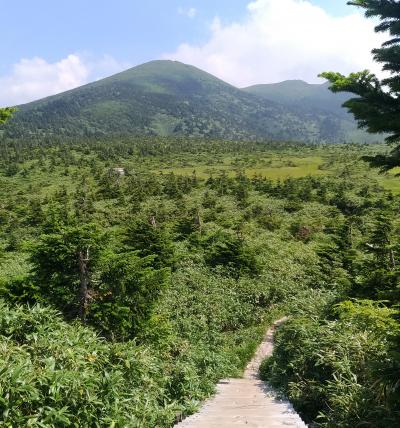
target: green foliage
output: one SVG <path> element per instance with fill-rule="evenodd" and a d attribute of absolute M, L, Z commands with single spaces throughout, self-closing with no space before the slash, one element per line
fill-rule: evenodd
<path fill-rule="evenodd" d="M 166 376 L 172 361 L 167 361 L 158 355 L 151 355 L 145 347 L 141 348 L 132 343 L 111 344 L 97 337 L 90 329 L 75 324 L 67 325 L 54 310 L 39 306 L 10 308 L 0 302 L 0 422 L 6 426 L 60 427 L 103 426 L 128 427 L 148 426 L 169 426 L 183 406 L 169 396 L 169 380 Z M 165 394 L 165 401 L 160 400 L 160 390 Z M 190 380 L 185 378 L 186 387 L 190 389 Z M 148 383 L 149 375 L 153 380 Z"/>
<path fill-rule="evenodd" d="M 399 40 L 400 32 L 399 28 L 400 18 L 400 4 L 391 0 L 355 0 L 347 3 L 363 8 L 367 17 L 378 17 L 381 22 L 375 28 L 376 32 L 389 32 L 390 38 L 381 47 L 372 51 L 375 60 L 383 65 L 383 70 L 388 71 L 391 75 L 381 81 L 373 74 L 367 70 L 351 74 L 347 77 L 339 73 L 331 72 L 322 73 L 321 76 L 330 81 L 332 85 L 330 89 L 334 92 L 351 92 L 359 97 L 347 100 L 344 104 L 354 116 L 361 128 L 366 128 L 369 133 L 383 133 L 387 135 L 386 141 L 390 143 L 397 143 L 400 138 L 400 127 L 399 123 L 400 109 L 399 95 L 400 91 L 400 69 L 399 65 L 400 55 Z M 369 158 L 373 165 L 379 166 L 384 170 L 389 170 L 399 165 L 399 146 L 396 147 L 389 156 L 378 156 Z"/>
<path fill-rule="evenodd" d="M 9 108 L 1 108 L 0 111 L 0 124 L 2 124 L 6 122 L 13 114 L 16 110 L 15 108 L 11 108 L 7 107 Z"/>
<path fill-rule="evenodd" d="M 93 274 L 96 270 L 100 261 L 100 255 L 101 249 L 104 244 L 104 236 L 95 224 L 89 224 L 82 227 L 65 227 L 57 232 L 42 236 L 38 244 L 32 250 L 31 262 L 33 266 L 33 279 L 35 283 L 40 285 L 41 290 L 41 294 L 45 300 L 52 303 L 70 318 L 78 315 L 79 303 L 79 284 L 80 280 L 79 261 L 79 253 L 88 249 L 90 253 L 89 271 Z"/>
<path fill-rule="evenodd" d="M 222 267 L 238 275 L 242 274 L 257 275 L 260 270 L 254 252 L 246 246 L 242 238 L 225 233 L 220 232 L 205 239 L 202 244 L 205 248 L 205 259 L 206 263 L 213 267 Z"/>
<path fill-rule="evenodd" d="M 365 195 L 357 203 L 357 210 L 349 209 L 348 201 L 344 206 L 342 199 L 333 199 L 346 217 L 343 223 L 329 226 L 329 232 L 317 250 L 320 260 L 323 287 L 334 287 L 336 295 L 333 301 L 317 302 L 313 294 L 303 296 L 302 309 L 294 308 L 295 317 L 282 327 L 277 336 L 277 347 L 272 358 L 264 362 L 262 369 L 263 376 L 290 398 L 306 420 L 318 427 L 344 427 L 357 426 L 396 427 L 400 421 L 399 405 L 400 399 L 398 380 L 400 363 L 398 341 L 400 334 L 397 308 L 399 303 L 398 282 L 398 262 L 399 258 L 396 215 L 393 206 L 378 203 L 375 209 L 365 206 Z M 366 299 L 347 301 L 348 296 Z M 326 240 L 330 234 L 333 240 Z"/>
<path fill-rule="evenodd" d="M 152 268 L 154 257 L 150 256 L 143 258 L 138 257 L 136 253 L 124 253 L 109 256 L 106 261 L 101 273 L 99 286 L 97 291 L 98 295 L 93 300 L 90 310 L 89 319 L 93 321 L 94 325 L 99 326 L 101 331 L 115 339 L 124 340 L 138 334 L 151 316 L 160 293 L 167 283 L 168 269 L 158 270 Z"/>
<path fill-rule="evenodd" d="M 319 427 L 345 427 L 369 425 L 376 427 L 396 427 L 400 421 L 398 387 L 395 380 L 385 378 L 382 374 L 393 369 L 395 362 L 388 343 L 399 331 L 399 327 L 392 317 L 396 312 L 369 302 L 342 302 L 334 308 L 339 319 L 330 321 L 312 319 L 301 317 L 291 320 L 277 333 L 275 355 L 263 364 L 262 373 L 275 386 L 283 388 L 298 409 L 312 421 L 316 421 Z"/>
<path fill-rule="evenodd" d="M 183 415 L 193 412 L 202 400 L 211 394 L 218 379 L 240 375 L 270 322 L 288 313 L 293 319 L 282 329 L 271 375 L 275 384 L 287 392 L 310 422 L 330 424 L 332 420 L 364 421 L 372 425 L 381 417 L 390 428 L 398 401 L 399 337 L 396 307 L 400 300 L 398 273 L 399 260 L 398 219 L 399 197 L 384 190 L 380 183 L 395 183 L 395 177 L 381 178 L 358 158 L 366 154 L 385 153 L 379 146 L 308 146 L 297 144 L 205 141 L 149 137 L 68 140 L 56 139 L 0 140 L 0 296 L 6 303 L 0 307 L 0 398 L 0 425 L 71 426 L 169 427 Z M 379 398 L 371 385 L 379 385 Z"/>
<path fill-rule="evenodd" d="M 172 266 L 174 259 L 174 249 L 171 241 L 166 232 L 158 227 L 156 223 L 152 224 L 149 222 L 137 220 L 132 223 L 128 226 L 124 242 L 127 248 L 138 252 L 142 257 L 153 256 L 152 265 L 157 268 L 168 267 Z M 152 221 L 156 222 L 155 216 Z"/>
<path fill-rule="evenodd" d="M 154 245 L 149 247 L 149 251 L 139 257 L 137 252 L 113 253 L 107 250 L 107 238 L 94 223 L 82 226 L 64 228 L 55 233 L 42 236 L 40 242 L 32 249 L 32 276 L 24 280 L 20 279 L 6 286 L 15 300 L 33 302 L 38 301 L 50 303 L 59 309 L 69 319 L 77 317 L 82 305 L 81 299 L 85 298 L 84 316 L 86 321 L 99 328 L 102 333 L 112 338 L 121 340 L 133 337 L 150 317 L 159 293 L 166 284 L 168 270 L 157 270 L 161 264 L 154 261 L 158 256 Z M 82 296 L 79 292 L 82 279 L 78 256 L 83 252 L 88 256 L 87 264 L 88 280 L 86 296 Z"/>

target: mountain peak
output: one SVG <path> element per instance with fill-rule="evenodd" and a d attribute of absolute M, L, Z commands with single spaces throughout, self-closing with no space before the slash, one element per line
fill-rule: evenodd
<path fill-rule="evenodd" d="M 51 97 L 21 106 L 15 116 L 6 126 L 6 135 L 11 137 L 42 136 L 51 136 L 55 135 L 73 137 L 105 135 L 167 135 L 205 137 L 219 139 L 248 140 L 345 141 L 344 130 L 356 128 L 355 123 L 340 106 L 341 102 L 322 85 L 311 85 L 298 79 L 269 85 L 258 85 L 241 90 L 196 67 L 176 61 L 166 60 L 155 60 L 132 68 L 115 75 Z M 330 119 L 326 121 L 329 112 Z"/>
<path fill-rule="evenodd" d="M 199 75 L 206 76 L 214 80 L 221 80 L 210 74 L 194 66 L 177 61 L 169 60 L 153 60 L 136 66 L 110 77 L 109 79 L 113 79 L 121 77 L 132 77 L 136 76 L 142 78 L 154 76 L 161 76 L 164 78 L 171 77 L 179 78 L 177 77 L 199 76 Z"/>

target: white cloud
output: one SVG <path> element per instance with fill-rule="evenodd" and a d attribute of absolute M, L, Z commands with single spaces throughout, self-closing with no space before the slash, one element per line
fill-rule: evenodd
<path fill-rule="evenodd" d="M 184 8 L 180 7 L 178 10 L 178 13 L 181 15 L 188 16 L 186 17 L 192 18 L 196 17 L 197 13 L 197 9 L 193 7 L 189 8 Z"/>
<path fill-rule="evenodd" d="M 10 74 L 5 76 L 0 76 L 0 106 L 12 105 L 16 105 L 28 102 L 71 89 L 82 85 L 92 80 L 106 76 L 122 70 L 128 65 L 119 63 L 111 57 L 106 55 L 98 59 L 83 55 L 72 54 L 57 62 L 51 63 L 39 57 L 28 59 L 21 59 L 18 63 L 14 65 Z"/>
<path fill-rule="evenodd" d="M 347 73 L 368 68 L 375 72 L 380 72 L 380 67 L 373 63 L 370 51 L 382 43 L 384 37 L 373 32 L 374 22 L 365 18 L 356 11 L 349 10 L 349 15 L 342 17 L 333 17 L 321 8 L 305 0 L 255 0 L 249 4 L 246 16 L 242 21 L 223 25 L 219 18 L 215 18 L 210 28 L 210 36 L 208 41 L 201 45 L 181 44 L 174 53 L 165 54 L 162 58 L 177 60 L 197 66 L 237 86 L 245 86 L 258 83 L 276 82 L 288 79 L 301 79 L 311 82 L 319 81 L 317 76 L 321 71 L 332 70 Z"/>

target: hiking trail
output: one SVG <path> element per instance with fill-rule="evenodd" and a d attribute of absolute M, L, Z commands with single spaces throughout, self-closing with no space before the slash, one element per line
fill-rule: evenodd
<path fill-rule="evenodd" d="M 259 428 L 286 428 L 290 427 L 299 428 L 308 428 L 288 401 L 278 399 L 272 388 L 266 383 L 259 379 L 259 367 L 264 358 L 273 354 L 273 340 L 275 329 L 287 320 L 285 318 L 275 322 L 267 332 L 263 341 L 258 348 L 253 358 L 246 367 L 243 378 L 222 380 L 218 383 L 216 395 L 205 402 L 199 412 L 187 418 L 175 425 L 175 428 L 229 428 L 236 427 Z"/>

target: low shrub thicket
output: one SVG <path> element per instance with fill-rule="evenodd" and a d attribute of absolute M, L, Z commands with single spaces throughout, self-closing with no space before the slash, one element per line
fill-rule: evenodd
<path fill-rule="evenodd" d="M 394 340 L 399 333 L 399 325 L 393 318 L 397 311 L 369 301 L 347 301 L 338 305 L 326 307 L 325 316 L 306 317 L 302 316 L 296 317 L 286 323 L 276 335 L 276 347 L 273 357 L 264 362 L 261 369 L 262 377 L 268 380 L 288 397 L 309 422 L 323 428 L 372 426 L 378 428 L 400 426 L 400 395 L 398 375 L 400 367 L 394 351 Z"/>

